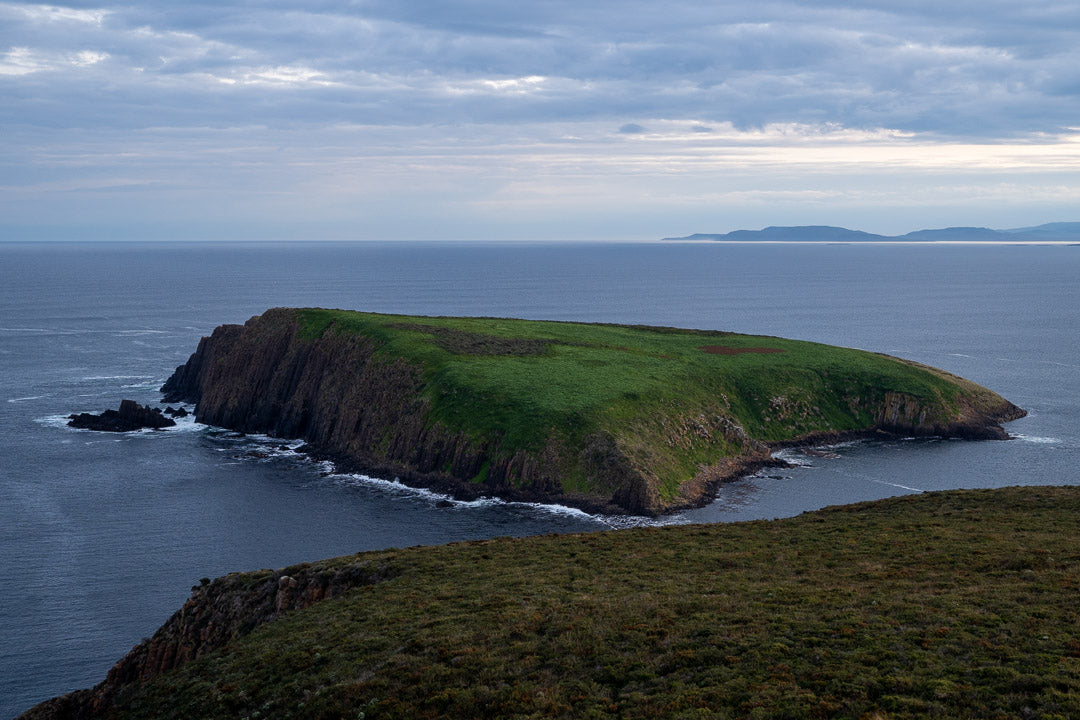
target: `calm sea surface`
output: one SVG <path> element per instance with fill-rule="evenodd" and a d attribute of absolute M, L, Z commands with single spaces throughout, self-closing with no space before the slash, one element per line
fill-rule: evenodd
<path fill-rule="evenodd" d="M 0 245 L 0 578 L 0 718 L 13 716 L 40 700 L 99 682 L 115 661 L 178 609 L 200 578 L 366 550 L 508 535 L 601 530 L 628 524 L 625 519 L 593 517 L 564 508 L 485 502 L 435 506 L 439 498 L 382 481 L 334 474 L 293 454 L 286 442 L 244 437 L 189 422 L 167 432 L 114 435 L 68 429 L 62 416 L 117 407 L 122 397 L 156 403 L 160 384 L 219 323 L 237 323 L 272 306 L 320 306 L 406 314 L 476 315 L 667 325 L 790 337 L 885 352 L 941 367 L 995 389 L 1031 413 L 1007 427 L 1018 439 L 1007 442 L 903 441 L 852 444 L 832 449 L 832 457 L 787 456 L 802 465 L 726 485 L 715 503 L 665 522 L 710 522 L 782 517 L 829 505 L 937 489 L 1080 483 L 1080 247 L 700 245 L 523 245 L 415 243 L 408 244 L 142 245 L 120 244 Z"/>

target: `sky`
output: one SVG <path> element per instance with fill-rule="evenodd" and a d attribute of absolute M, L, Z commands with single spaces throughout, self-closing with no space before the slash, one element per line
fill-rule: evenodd
<path fill-rule="evenodd" d="M 917 0 L 705 2 L 617 0 L 369 0 L 258 0 L 82 2 L 52 5 L 0 1 L 0 240 L 165 239 L 190 240 L 637 240 L 777 225 L 830 224 L 887 234 L 959 224 L 1006 228 L 1080 219 L 1080 5 L 1076 0 Z"/>

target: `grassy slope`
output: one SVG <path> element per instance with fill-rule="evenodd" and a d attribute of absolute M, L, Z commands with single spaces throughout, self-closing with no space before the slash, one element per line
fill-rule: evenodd
<path fill-rule="evenodd" d="M 701 418 L 731 417 L 756 440 L 773 443 L 817 433 L 866 429 L 874 423 L 868 407 L 888 391 L 903 392 L 954 411 L 959 393 L 992 394 L 955 376 L 874 353 L 778 338 L 671 329 L 481 318 L 420 318 L 317 309 L 299 311 L 303 335 L 314 338 L 325 332 L 361 333 L 379 339 L 384 354 L 404 357 L 423 366 L 436 419 L 478 437 L 501 438 L 502 448 L 538 450 L 551 438 L 574 448 L 587 434 L 599 431 L 612 435 L 639 467 L 646 467 L 661 481 L 660 494 L 667 500 L 703 466 L 739 452 L 738 443 Z M 783 353 L 723 355 L 702 352 L 702 345 L 778 348 Z M 588 490 L 588 480 L 570 465 L 561 472 L 566 490 Z"/>
<path fill-rule="evenodd" d="M 1077 488 L 1014 488 L 920 495 L 821 511 L 782 521 L 638 530 L 501 540 L 371 553 L 320 563 L 329 567 L 352 563 L 390 564 L 400 575 L 294 612 L 128 696 L 117 718 L 273 717 L 277 718 L 574 717 L 587 718 L 1080 717 L 1080 549 L 1077 545 L 1080 492 Z"/>

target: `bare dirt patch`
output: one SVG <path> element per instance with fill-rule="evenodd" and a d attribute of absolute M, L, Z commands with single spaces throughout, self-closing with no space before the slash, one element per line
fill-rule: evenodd
<path fill-rule="evenodd" d="M 766 347 L 732 347 L 716 345 L 708 345 L 697 348 L 709 354 L 728 355 L 735 355 L 747 353 L 764 354 L 780 353 L 787 352 L 783 349 Z"/>
<path fill-rule="evenodd" d="M 427 333 L 434 336 L 434 342 L 440 347 L 450 352 L 471 355 L 493 355 L 526 356 L 542 355 L 553 341 L 538 339 L 514 338 L 501 337 L 451 328 L 423 324 L 403 323 L 391 323 L 390 327 Z"/>

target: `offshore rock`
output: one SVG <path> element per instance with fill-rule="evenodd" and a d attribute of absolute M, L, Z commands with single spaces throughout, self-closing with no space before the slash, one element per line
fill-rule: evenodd
<path fill-rule="evenodd" d="M 68 425 L 76 428 L 112 432 L 128 432 L 146 428 L 161 429 L 176 425 L 175 421 L 163 415 L 161 410 L 141 405 L 132 400 L 121 400 L 119 410 L 106 410 L 100 414 L 83 413 L 70 415 Z"/>

